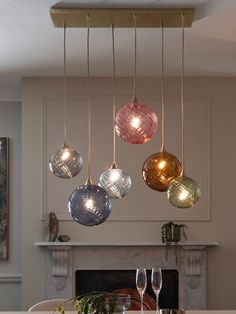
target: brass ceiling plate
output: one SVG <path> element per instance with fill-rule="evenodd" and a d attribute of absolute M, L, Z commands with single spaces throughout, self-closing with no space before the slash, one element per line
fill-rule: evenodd
<path fill-rule="evenodd" d="M 51 7 L 50 13 L 54 26 L 59 28 L 63 27 L 65 19 L 66 21 L 66 26 L 74 28 L 83 28 L 87 27 L 87 16 L 90 15 L 90 27 L 95 28 L 109 28 L 113 22 L 115 28 L 134 28 L 134 16 L 136 13 L 137 21 L 137 27 L 142 28 L 156 28 L 160 27 L 162 17 L 163 19 L 163 26 L 166 28 L 178 28 L 182 26 L 182 15 L 184 13 L 185 27 L 191 27 L 194 13 L 194 9 L 123 9 L 87 9 L 83 8 L 81 9 L 75 8 L 71 9 L 63 8 L 59 8 Z"/>

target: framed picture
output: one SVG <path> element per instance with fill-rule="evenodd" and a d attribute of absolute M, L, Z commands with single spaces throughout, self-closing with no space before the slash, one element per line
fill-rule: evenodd
<path fill-rule="evenodd" d="M 9 239 L 9 213 L 8 192 L 8 156 L 9 142 L 8 138 L 4 137 L 0 137 L 0 260 L 6 260 L 8 259 Z"/>

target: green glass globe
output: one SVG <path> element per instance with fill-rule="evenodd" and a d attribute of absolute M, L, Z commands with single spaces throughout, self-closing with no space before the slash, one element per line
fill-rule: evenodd
<path fill-rule="evenodd" d="M 185 176 L 181 176 L 181 177 L 174 180 L 170 185 L 167 191 L 167 197 L 169 202 L 174 206 L 180 208 L 189 208 L 194 206 L 198 201 L 201 195 L 200 187 L 199 186 L 197 182 L 191 178 Z"/>

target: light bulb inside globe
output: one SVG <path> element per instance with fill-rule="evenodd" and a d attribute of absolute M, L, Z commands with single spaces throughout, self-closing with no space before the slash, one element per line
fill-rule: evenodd
<path fill-rule="evenodd" d="M 117 112 L 116 119 L 116 126 L 115 126 L 118 136 L 122 138 L 126 142 L 130 144 L 142 144 L 148 142 L 154 135 L 157 129 L 158 123 L 157 115 L 151 108 L 144 104 L 136 102 L 132 102 L 122 106 L 120 110 Z"/>
<path fill-rule="evenodd" d="M 111 212 L 112 208 L 111 201 L 105 190 L 100 187 L 101 186 L 95 185 L 86 184 L 77 188 L 70 196 L 68 204 L 69 211 L 74 220 L 78 223 L 85 226 L 93 226 L 98 225 L 104 222 L 109 216 Z"/>
<path fill-rule="evenodd" d="M 81 155 L 76 151 L 68 146 L 63 145 L 62 147 L 57 150 L 50 156 L 49 161 L 49 168 L 51 172 L 55 175 L 60 178 L 68 179 L 74 177 L 80 172 L 82 168 L 83 162 Z"/>
<path fill-rule="evenodd" d="M 110 198 L 117 199 L 124 197 L 130 191 L 132 184 L 132 182 L 130 176 L 124 171 L 118 168 L 112 168 L 111 166 L 111 168 L 102 173 L 99 179 L 99 185 L 106 191 Z"/>
<path fill-rule="evenodd" d="M 182 173 L 182 166 L 179 160 L 173 155 L 165 151 L 164 151 L 153 154 L 148 157 L 144 163 L 142 172 L 144 181 L 148 186 L 154 190 L 161 192 L 167 191 L 169 186 L 174 179 L 179 177 Z"/>
<path fill-rule="evenodd" d="M 185 176 L 181 176 L 181 177 L 174 180 L 170 185 L 167 191 L 167 197 L 170 203 L 174 206 L 180 208 L 189 208 L 193 206 L 197 203 L 200 198 L 201 194 L 200 188 L 197 182 L 191 178 Z"/>

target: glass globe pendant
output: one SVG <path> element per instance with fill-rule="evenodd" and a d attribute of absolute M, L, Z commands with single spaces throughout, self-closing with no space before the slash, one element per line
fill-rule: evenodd
<path fill-rule="evenodd" d="M 73 219 L 78 223 L 85 226 L 93 226 L 98 225 L 104 222 L 109 216 L 111 212 L 112 208 L 111 200 L 108 195 L 104 189 L 97 185 L 93 185 L 91 179 L 91 103 L 89 85 L 90 80 L 89 61 L 89 25 L 90 17 L 88 13 L 87 17 L 87 21 L 88 25 L 87 30 L 87 96 L 88 118 L 88 178 L 86 184 L 79 187 L 71 194 L 69 199 L 68 204 L 69 211 Z"/>
<path fill-rule="evenodd" d="M 118 199 L 124 197 L 130 191 L 132 184 L 130 176 L 126 172 L 121 169 L 117 168 L 116 157 L 116 142 L 115 119 L 116 106 L 115 95 L 116 87 L 115 72 L 115 60 L 114 37 L 114 25 L 112 25 L 112 36 L 113 58 L 113 162 L 110 168 L 101 174 L 99 181 L 99 185 L 106 191 L 109 196 L 114 199 Z"/>
<path fill-rule="evenodd" d="M 50 156 L 49 163 L 49 168 L 53 174 L 60 178 L 63 178 L 68 179 L 76 176 L 81 170 L 83 162 L 81 155 L 79 153 L 68 146 L 67 145 L 63 145 L 62 147 L 57 150 Z"/>
<path fill-rule="evenodd" d="M 136 21 L 137 17 L 134 14 L 134 30 L 135 34 L 134 43 L 134 53 L 135 51 L 134 60 L 134 85 L 133 98 L 131 102 L 122 106 L 120 110 L 117 112 L 116 119 L 116 129 L 117 135 L 123 139 L 126 142 L 130 144 L 143 144 L 149 141 L 154 135 L 157 129 L 158 121 L 156 113 L 148 106 L 143 103 L 138 102 L 136 95 L 136 75 L 137 53 L 137 44 L 136 25 Z"/>
<path fill-rule="evenodd" d="M 174 206 L 180 208 L 189 208 L 195 205 L 199 199 L 201 195 L 200 187 L 199 186 L 197 182 L 191 178 L 184 176 L 181 177 L 176 179 L 175 179 L 170 185 L 167 191 L 167 197 L 169 202 Z"/>
<path fill-rule="evenodd" d="M 184 175 L 172 181 L 167 191 L 167 197 L 169 202 L 174 206 L 180 208 L 189 208 L 195 205 L 199 199 L 201 195 L 200 187 L 196 181 L 191 178 Z M 182 39 L 181 74 L 181 100 L 182 122 L 182 164 L 184 169 L 185 160 L 184 155 L 184 14 L 182 14 Z"/>
<path fill-rule="evenodd" d="M 90 184 L 86 184 L 77 188 L 70 196 L 68 205 L 69 211 L 74 220 L 80 224 L 86 226 L 93 226 L 98 225 L 104 222 L 109 216 L 111 212 L 112 208 L 111 202 L 109 197 L 105 191 L 99 186 Z"/>
<path fill-rule="evenodd" d="M 173 155 L 165 151 L 155 153 L 148 157 L 144 163 L 142 172 L 143 174 L 143 178 L 146 184 L 151 188 L 160 192 L 166 191 L 173 180 L 178 177 L 182 174 L 182 166 L 179 160 Z"/>
<path fill-rule="evenodd" d="M 49 168 L 51 172 L 55 175 L 60 178 L 67 179 L 74 177 L 80 172 L 83 164 L 82 156 L 75 150 L 68 146 L 67 141 L 67 103 L 66 94 L 67 96 L 66 85 L 67 74 L 66 65 L 66 27 L 64 22 L 64 143 L 62 147 L 58 149 L 50 156 L 49 161 Z"/>
<path fill-rule="evenodd" d="M 139 102 L 134 98 L 132 102 L 125 105 L 117 112 L 116 119 L 116 131 L 118 135 L 126 142 L 130 144 L 142 144 L 148 142 L 154 135 L 157 129 L 158 123 L 157 115 L 151 108 L 144 104 Z"/>
<path fill-rule="evenodd" d="M 102 173 L 99 179 L 99 185 L 106 191 L 109 196 L 110 197 L 114 199 L 118 199 L 123 197 L 130 191 L 132 184 L 131 178 L 130 177 L 126 172 L 121 169 L 117 168 L 116 165 L 112 164 L 114 165 L 109 169 Z"/>

